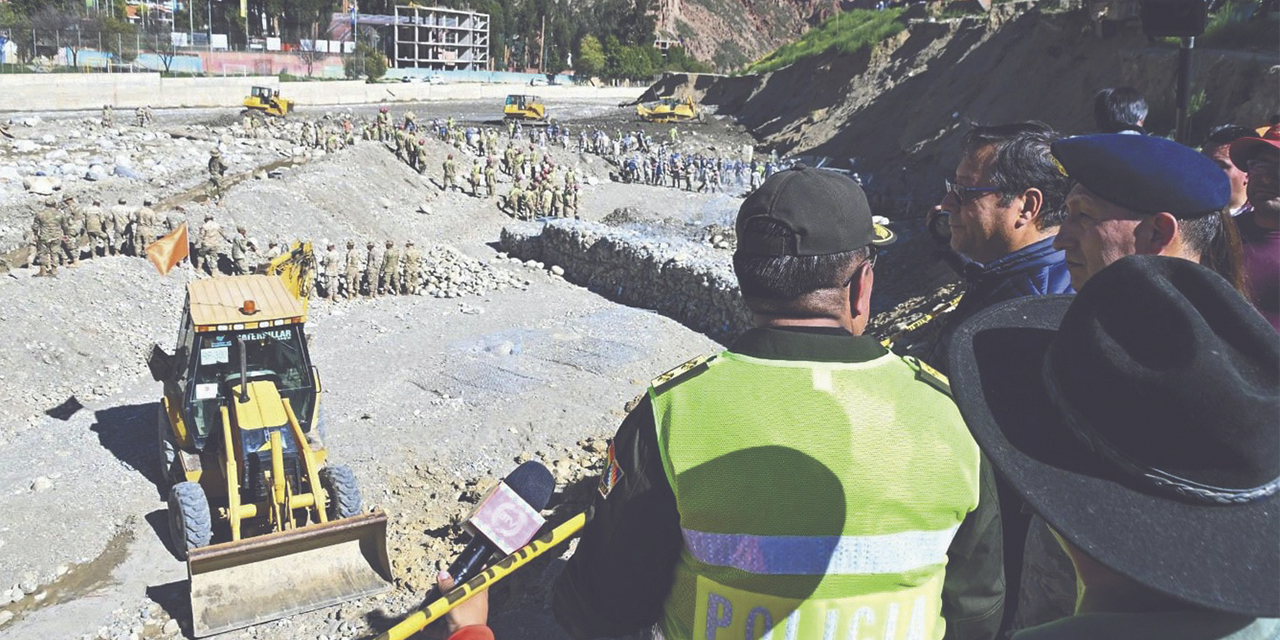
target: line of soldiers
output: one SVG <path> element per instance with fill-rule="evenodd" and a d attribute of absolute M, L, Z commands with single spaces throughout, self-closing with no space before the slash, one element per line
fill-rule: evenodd
<path fill-rule="evenodd" d="M 331 115 L 327 114 L 319 121 L 304 121 L 300 130 L 298 144 L 305 147 L 325 150 L 326 153 L 332 153 L 355 144 L 356 140 L 354 124 L 350 117 L 343 117 L 340 121 L 336 121 Z"/>
<path fill-rule="evenodd" d="M 66 193 L 60 202 L 54 195 L 45 199 L 43 208 L 34 215 L 30 242 L 35 246 L 34 261 L 41 267 L 38 276 L 54 276 L 59 265 L 76 265 L 81 259 L 110 255 L 144 255 L 147 245 L 175 229 L 185 221 L 185 216 L 176 209 L 164 217 L 153 209 L 151 196 L 145 196 L 141 207 L 129 206 L 125 198 L 120 198 L 117 204 L 106 210 L 96 197 L 89 206 L 77 206 L 74 196 Z"/>
<path fill-rule="evenodd" d="M 212 214 L 206 214 L 205 220 L 197 234 L 195 267 L 210 276 L 220 271 L 219 260 L 225 245 L 230 244 L 229 256 L 231 263 L 230 275 L 244 275 L 252 272 L 251 263 L 252 252 L 257 251 L 256 243 L 248 237 L 246 228 L 242 225 L 236 225 L 234 235 L 226 236 Z M 273 241 L 264 259 L 269 260 L 280 255 L 279 244 Z"/>
<path fill-rule="evenodd" d="M 141 106 L 135 109 L 135 118 L 136 126 L 141 127 L 145 127 L 152 124 L 154 118 L 152 110 L 150 106 Z M 103 104 L 101 118 L 100 122 L 103 127 L 114 127 L 114 108 L 109 104 Z"/>
<path fill-rule="evenodd" d="M 392 240 L 387 240 L 384 249 L 380 251 L 374 241 L 368 241 L 364 251 L 358 249 L 354 240 L 347 240 L 345 255 L 339 253 L 333 242 L 324 239 L 325 250 L 319 259 L 320 269 L 317 274 L 317 290 L 320 296 L 335 302 L 340 292 L 346 300 L 358 297 L 363 293 L 366 297 L 375 298 L 381 295 L 417 295 L 420 290 L 422 253 L 411 240 L 405 242 L 403 254 Z"/>

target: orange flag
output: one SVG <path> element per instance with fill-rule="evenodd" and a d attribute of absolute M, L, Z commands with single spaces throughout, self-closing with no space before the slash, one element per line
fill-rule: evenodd
<path fill-rule="evenodd" d="M 189 256 L 189 246 L 187 228 L 187 224 L 183 223 L 177 229 L 147 246 L 145 250 L 148 259 L 156 268 L 162 276 L 166 275 L 180 262 Z"/>

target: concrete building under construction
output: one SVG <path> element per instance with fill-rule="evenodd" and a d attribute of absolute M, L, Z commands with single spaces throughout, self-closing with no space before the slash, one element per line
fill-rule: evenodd
<path fill-rule="evenodd" d="M 486 70 L 489 66 L 489 14 L 441 8 L 397 5 L 393 22 L 395 35 L 393 67 L 437 70 Z"/>

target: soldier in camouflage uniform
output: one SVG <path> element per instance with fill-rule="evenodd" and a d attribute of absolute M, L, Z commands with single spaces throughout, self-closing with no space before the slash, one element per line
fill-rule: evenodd
<path fill-rule="evenodd" d="M 121 197 L 116 205 L 111 207 L 106 218 L 106 225 L 108 251 L 110 255 L 124 254 L 127 239 L 130 209 L 127 204 L 125 198 Z"/>
<path fill-rule="evenodd" d="M 506 199 L 506 206 L 508 214 L 517 218 L 521 217 L 522 207 L 521 203 L 522 195 L 522 189 L 520 181 L 517 179 L 508 193 Z"/>
<path fill-rule="evenodd" d="M 381 261 L 381 257 L 377 251 L 376 244 L 371 241 L 367 243 L 366 259 L 364 269 L 364 283 L 367 288 L 369 298 L 376 298 L 378 291 L 378 271 Z"/>
<path fill-rule="evenodd" d="M 406 138 L 405 143 L 406 147 L 407 163 L 410 168 L 421 173 L 423 166 L 423 159 L 422 146 L 419 140 L 416 136 L 406 134 Z"/>
<path fill-rule="evenodd" d="M 480 197 L 480 186 L 482 182 L 482 175 L 483 171 L 478 159 L 475 159 L 471 168 L 469 180 L 471 187 L 471 195 L 474 197 Z"/>
<path fill-rule="evenodd" d="M 84 215 L 85 232 L 88 238 L 88 249 L 90 257 L 105 256 L 107 251 L 107 236 L 106 232 L 107 220 L 99 199 L 95 198 L 90 206 L 85 208 Z"/>
<path fill-rule="evenodd" d="M 404 151 L 408 137 L 407 133 L 402 129 L 396 129 L 394 134 L 395 148 L 395 154 L 397 159 L 404 162 L 406 159 Z"/>
<path fill-rule="evenodd" d="M 453 159 L 453 155 L 449 154 L 443 164 L 443 181 L 442 190 L 451 190 L 455 188 L 456 184 L 456 165 Z"/>
<path fill-rule="evenodd" d="M 387 140 L 391 133 L 391 125 L 388 107 L 381 107 L 378 115 L 376 119 L 376 124 L 377 138 L 381 143 Z"/>
<path fill-rule="evenodd" d="M 399 253 L 395 248 L 393 241 L 387 240 L 386 247 L 382 260 L 378 284 L 379 293 L 385 293 L 390 295 L 398 294 L 397 287 L 399 280 L 398 272 L 399 264 Z"/>
<path fill-rule="evenodd" d="M 208 168 L 210 184 L 210 197 L 216 202 L 220 204 L 223 195 L 224 183 L 224 176 L 228 168 L 226 164 L 223 160 L 219 149 L 216 148 L 212 150 L 210 158 L 208 162 Z"/>
<path fill-rule="evenodd" d="M 484 169 L 484 176 L 486 188 L 486 197 L 491 198 L 495 196 L 497 191 L 496 165 L 496 160 L 490 156 L 488 163 Z"/>
<path fill-rule="evenodd" d="M 197 259 L 196 268 L 204 270 L 206 274 L 212 276 L 218 269 L 218 254 L 225 240 L 222 234 L 221 226 L 216 223 L 212 214 L 206 214 L 204 223 L 199 230 L 199 237 L 197 245 Z"/>
<path fill-rule="evenodd" d="M 326 240 L 321 243 L 326 246 L 326 251 L 323 257 L 322 270 L 319 285 L 319 293 L 331 302 L 336 301 L 337 293 L 341 279 L 339 271 L 341 263 L 341 258 L 333 243 Z"/>
<path fill-rule="evenodd" d="M 134 231 L 132 235 L 133 249 L 133 256 L 144 256 L 146 247 L 158 237 L 158 216 L 151 207 L 152 201 L 151 196 L 144 196 L 143 206 L 137 209 L 132 220 Z"/>
<path fill-rule="evenodd" d="M 72 265 L 77 265 L 80 259 L 80 251 L 81 243 L 85 230 L 85 219 L 83 211 L 76 204 L 73 196 L 67 195 L 63 200 L 62 224 L 63 230 L 62 248 L 63 252 L 61 258 L 64 262 L 68 262 Z"/>
<path fill-rule="evenodd" d="M 345 260 L 345 298 L 350 299 L 355 298 L 359 295 L 361 255 L 359 251 L 355 246 L 355 242 L 348 239 Z"/>
<path fill-rule="evenodd" d="M 57 200 L 51 196 L 44 201 L 45 208 L 36 214 L 33 224 L 32 233 L 36 243 L 36 255 L 40 265 L 38 276 L 56 276 L 57 262 L 57 254 L 63 238 L 62 216 L 56 208 Z"/>
<path fill-rule="evenodd" d="M 230 253 L 234 275 L 244 275 L 250 272 L 249 263 L 249 253 L 251 245 L 247 236 L 247 229 L 242 225 L 236 225 L 236 234 L 232 236 L 230 242 L 231 246 Z"/>
<path fill-rule="evenodd" d="M 406 294 L 418 295 L 420 288 L 420 271 L 419 267 L 422 255 L 420 250 L 415 247 L 412 240 L 406 242 L 405 252 L 402 259 L 402 279 L 403 285 L 402 289 Z"/>

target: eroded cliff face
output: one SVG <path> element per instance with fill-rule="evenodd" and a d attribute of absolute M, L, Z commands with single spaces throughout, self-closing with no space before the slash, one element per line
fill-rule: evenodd
<path fill-rule="evenodd" d="M 662 0 L 658 7 L 658 29 L 660 36 L 681 41 L 688 52 L 698 59 L 709 63 L 721 71 L 730 71 L 762 57 L 780 46 L 796 39 L 810 27 L 832 15 L 841 4 L 839 0 Z M 856 5 L 851 2 L 845 2 L 845 9 Z M 857 6 L 868 4 L 861 0 Z"/>
<path fill-rule="evenodd" d="M 1147 129 L 1163 135 L 1174 126 L 1174 86 L 1177 50 L 1167 45 L 1149 43 L 1135 24 L 1100 39 L 1083 12 L 1042 13 L 1029 3 L 1000 4 L 993 14 L 939 22 L 912 20 L 907 30 L 860 55 L 829 54 L 808 59 L 772 73 L 740 77 L 672 76 L 655 85 L 652 94 L 690 94 L 740 122 L 761 142 L 782 152 L 827 156 L 862 175 L 870 194 L 883 205 L 879 212 L 892 217 L 919 217 L 941 192 L 941 181 L 955 169 L 961 138 L 972 122 L 988 124 L 1038 119 L 1067 134 L 1089 133 L 1094 128 L 1090 101 L 1099 89 L 1130 84 L 1143 92 L 1151 107 Z M 1193 138 L 1200 139 L 1211 126 L 1230 122 L 1258 127 L 1280 109 L 1280 57 L 1276 53 L 1196 49 L 1192 94 L 1202 94 L 1202 105 L 1193 120 Z"/>

